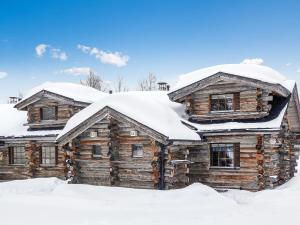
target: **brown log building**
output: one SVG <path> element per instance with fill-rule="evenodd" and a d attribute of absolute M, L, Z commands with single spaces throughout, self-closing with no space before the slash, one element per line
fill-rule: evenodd
<path fill-rule="evenodd" d="M 109 94 L 103 93 L 92 88 L 70 83 L 46 83 L 34 88 L 20 101 L 15 104 L 0 104 L 0 181 L 41 177 L 56 177 L 69 180 L 70 183 L 79 183 L 99 185 L 154 189 L 171 189 L 184 187 L 197 181 L 220 190 L 234 188 L 254 191 L 273 188 L 291 179 L 295 175 L 300 143 L 300 105 L 295 81 L 288 80 L 276 71 L 268 67 L 248 64 L 226 64 L 203 69 L 181 76 L 177 84 L 169 91 L 137 92 L 128 92 Z"/>

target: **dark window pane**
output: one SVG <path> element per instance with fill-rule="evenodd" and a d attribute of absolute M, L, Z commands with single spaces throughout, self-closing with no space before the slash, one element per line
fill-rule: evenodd
<path fill-rule="evenodd" d="M 218 111 L 233 110 L 233 94 L 224 94 L 220 95 L 211 95 L 211 111 Z"/>
<path fill-rule="evenodd" d="M 233 167 L 234 165 L 234 151 L 233 144 L 211 144 L 211 166 L 220 167 Z"/>
<path fill-rule="evenodd" d="M 99 145 L 93 145 L 93 155 L 96 156 L 100 156 L 101 154 L 101 146 Z"/>
<path fill-rule="evenodd" d="M 44 120 L 55 120 L 56 118 L 56 112 L 55 107 L 44 107 L 46 108 L 42 108 L 42 113 L 41 118 Z"/>

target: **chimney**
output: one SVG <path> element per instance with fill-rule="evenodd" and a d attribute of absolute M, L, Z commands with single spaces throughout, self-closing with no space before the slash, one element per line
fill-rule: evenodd
<path fill-rule="evenodd" d="M 22 99 L 19 97 L 11 96 L 13 97 L 9 97 L 8 103 L 10 104 L 14 104 L 20 101 Z"/>
<path fill-rule="evenodd" d="M 170 87 L 170 85 L 165 82 L 158 82 L 159 90 L 162 91 L 169 91 Z"/>

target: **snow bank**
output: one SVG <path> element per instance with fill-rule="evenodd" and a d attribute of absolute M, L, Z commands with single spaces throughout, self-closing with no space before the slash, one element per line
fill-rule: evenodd
<path fill-rule="evenodd" d="M 26 93 L 21 102 L 39 92 L 43 90 L 44 90 L 58 94 L 75 100 L 76 101 L 91 103 L 96 101 L 100 98 L 107 94 L 90 87 L 79 84 L 62 82 L 46 82 L 42 84 L 33 88 Z"/>
<path fill-rule="evenodd" d="M 62 225 L 66 224 L 81 225 L 154 225 L 172 225 L 177 224 L 196 225 L 251 225 L 255 224 L 260 225 L 270 224 L 274 225 L 291 224 L 300 224 L 300 217 L 298 217 L 300 197 L 300 177 L 297 176 L 280 188 L 253 193 L 247 191 L 233 190 L 223 193 L 219 193 L 207 186 L 197 183 L 183 189 L 165 191 L 134 189 L 114 187 L 106 187 L 76 184 L 71 185 L 55 178 L 35 179 L 0 183 L 0 200 L 1 224 L 10 225 L 40 225 L 42 220 L 43 225 Z"/>
<path fill-rule="evenodd" d="M 223 64 L 205 68 L 188 73 L 180 76 L 177 83 L 171 91 L 172 92 L 182 88 L 198 81 L 204 79 L 217 73 L 221 72 L 244 77 L 254 79 L 261 80 L 261 81 L 273 84 L 280 84 L 285 85 L 284 81 L 288 80 L 283 75 L 269 67 L 260 65 L 250 64 Z"/>
<path fill-rule="evenodd" d="M 181 117 L 177 114 L 184 110 L 180 104 L 171 102 L 168 98 L 166 92 L 158 92 L 123 92 L 109 95 L 102 98 L 76 114 L 69 120 L 63 130 L 57 138 L 58 139 L 82 123 L 105 107 L 107 106 L 117 111 L 162 134 L 170 139 L 183 140 L 201 140 L 197 133 L 186 126 L 181 121 Z"/>

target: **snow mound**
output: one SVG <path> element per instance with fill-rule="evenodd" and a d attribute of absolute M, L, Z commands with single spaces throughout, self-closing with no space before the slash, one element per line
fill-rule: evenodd
<path fill-rule="evenodd" d="M 233 190 L 223 193 L 219 193 L 207 186 L 197 183 L 182 189 L 162 191 L 112 187 L 107 187 L 77 184 L 68 184 L 55 178 L 33 179 L 0 183 L 0 198 L 1 224 L 10 225 L 41 225 L 41 220 L 32 218 L 32 211 L 42 219 L 44 225 L 61 224 L 86 225 L 90 224 L 97 225 L 117 225 L 121 224 L 128 225 L 170 225 L 179 224 L 192 225 L 196 224 L 201 225 L 241 225 L 251 225 L 255 224 L 260 225 L 270 224 L 274 225 L 291 224 L 300 224 L 300 217 L 298 217 L 300 197 L 300 177 L 296 176 L 291 181 L 276 189 L 261 191 L 256 193 L 245 191 Z"/>
<path fill-rule="evenodd" d="M 287 81 L 286 77 L 281 74 L 277 71 L 269 67 L 260 65 L 252 64 L 223 64 L 205 68 L 188 73 L 180 76 L 177 83 L 171 91 L 172 92 L 182 88 L 213 75 L 219 72 L 227 73 L 230 74 L 244 77 L 254 79 L 273 84 L 280 84 L 284 85 L 284 81 Z"/>
<path fill-rule="evenodd" d="M 62 184 L 65 184 L 66 182 L 61 180 L 57 178 L 34 178 L 36 179 L 18 180 L 0 183 L 0 195 L 3 194 L 35 194 L 42 193 L 44 194 L 52 192 L 58 186 Z"/>

